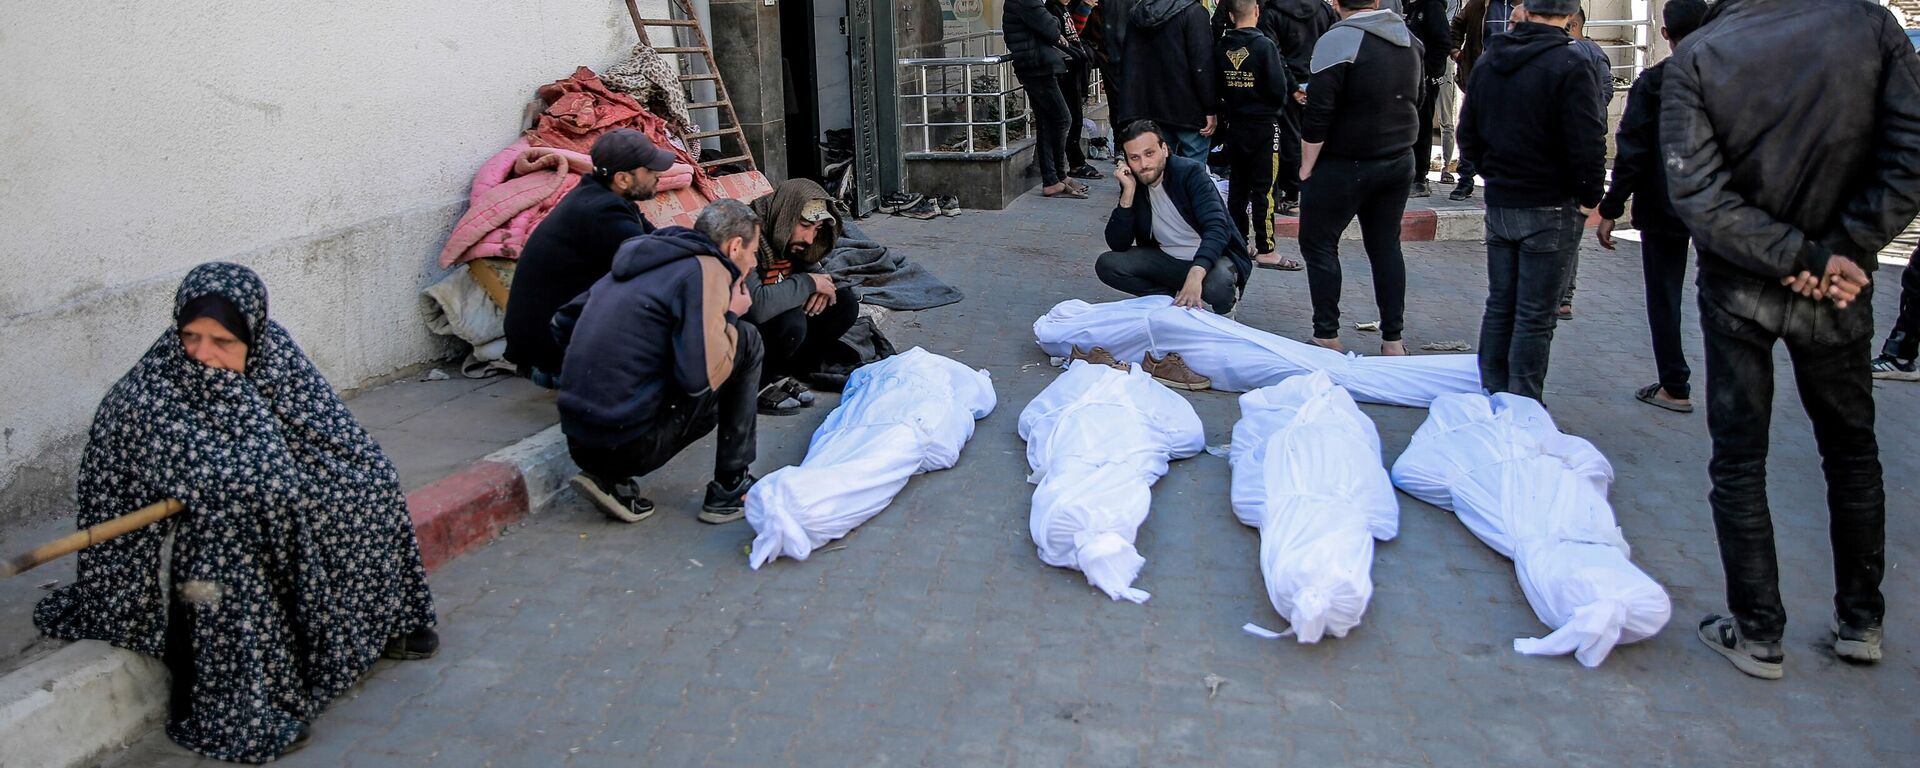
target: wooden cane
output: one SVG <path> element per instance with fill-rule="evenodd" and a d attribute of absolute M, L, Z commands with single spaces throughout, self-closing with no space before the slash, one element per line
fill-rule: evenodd
<path fill-rule="evenodd" d="M 10 577 L 66 555 L 139 529 L 183 511 L 186 505 L 176 499 L 166 499 L 122 516 L 98 524 L 50 542 L 23 554 L 12 557 L 0 563 L 0 578 Z"/>

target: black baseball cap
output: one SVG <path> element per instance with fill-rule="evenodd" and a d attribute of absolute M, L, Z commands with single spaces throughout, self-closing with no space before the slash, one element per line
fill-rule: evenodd
<path fill-rule="evenodd" d="M 675 155 L 658 147 L 642 131 L 629 128 L 621 128 L 604 134 L 596 139 L 590 150 L 590 157 L 595 167 L 608 173 L 626 172 L 642 166 L 656 172 L 665 172 L 675 163 Z"/>

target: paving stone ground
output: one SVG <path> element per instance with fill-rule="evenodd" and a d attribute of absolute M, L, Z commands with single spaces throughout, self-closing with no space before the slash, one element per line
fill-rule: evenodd
<path fill-rule="evenodd" d="M 1279 627 L 1257 571 L 1258 537 L 1230 514 L 1226 461 L 1205 454 L 1176 464 L 1159 485 L 1138 545 L 1148 562 L 1138 585 L 1155 595 L 1145 606 L 1111 602 L 1075 573 L 1041 565 L 1026 532 L 1031 490 L 1015 425 L 1020 408 L 1057 375 L 1031 341 L 1031 321 L 1060 299 L 1119 299 L 1090 273 L 1110 190 L 1086 202 L 1025 197 L 1007 211 L 931 221 L 875 220 L 868 231 L 923 261 L 969 295 L 964 303 L 907 317 L 894 338 L 991 370 L 1001 400 L 953 469 L 914 479 L 886 512 L 812 559 L 749 570 L 741 550 L 753 534 L 745 523 L 709 528 L 692 519 L 711 464 L 711 442 L 699 443 L 648 483 L 663 512 L 641 525 L 613 524 L 571 497 L 490 547 L 459 559 L 434 576 L 445 646 L 434 660 L 382 665 L 317 721 L 312 746 L 284 761 L 290 766 L 949 765 L 1703 765 L 1920 764 L 1920 618 L 1914 478 L 1920 471 L 1916 384 L 1876 387 L 1888 496 L 1888 660 L 1874 668 L 1842 664 L 1823 647 L 1832 586 L 1822 487 L 1809 426 L 1784 375 L 1776 404 L 1772 492 L 1790 621 L 1784 682 L 1749 680 L 1692 637 L 1695 620 L 1722 607 L 1722 582 L 1707 506 L 1705 415 L 1675 415 L 1634 402 L 1630 392 L 1654 378 L 1643 318 L 1637 246 L 1584 252 L 1576 317 L 1558 332 L 1547 402 L 1563 430 L 1592 439 L 1617 468 L 1612 500 L 1637 562 L 1672 593 L 1675 619 L 1658 637 L 1616 650 L 1601 668 L 1513 653 L 1511 639 L 1542 634 L 1510 567 L 1447 513 L 1403 496 L 1401 536 L 1376 550 L 1374 600 L 1351 636 L 1311 645 L 1255 639 L 1239 629 L 1248 620 Z M 1409 244 L 1408 343 L 1475 338 L 1484 286 L 1484 252 L 1472 243 Z M 1304 274 L 1259 271 L 1238 319 L 1298 339 L 1310 330 Z M 759 472 L 797 461 L 833 397 L 801 416 L 762 420 Z M 1390 462 L 1425 416 L 1424 410 L 1363 406 L 1379 425 Z M 1373 320 L 1365 258 L 1345 245 L 1347 323 Z M 196 760 L 155 733 L 117 758 L 119 765 L 193 765 Z M 1238 410 L 1230 395 L 1191 394 L 1213 444 L 1225 443 Z M 1877 297 L 1879 328 L 1891 321 L 1895 298 Z M 1349 333 L 1353 347 L 1373 352 L 1378 340 Z M 1688 329 L 1689 359 L 1700 361 L 1697 327 Z"/>

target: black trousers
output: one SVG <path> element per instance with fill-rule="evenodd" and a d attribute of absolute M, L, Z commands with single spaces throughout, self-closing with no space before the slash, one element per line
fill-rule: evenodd
<path fill-rule="evenodd" d="M 651 421 L 652 429 L 637 439 L 612 448 L 593 446 L 568 438 L 570 456 L 584 472 L 608 484 L 653 473 L 689 445 L 719 427 L 714 476 L 718 478 L 734 478 L 746 472 L 755 458 L 757 403 L 764 351 L 759 331 L 751 323 L 737 322 L 734 326 L 738 333 L 734 371 L 720 388 L 693 397 L 672 389 Z"/>
<path fill-rule="evenodd" d="M 1036 139 L 1036 161 L 1044 186 L 1052 186 L 1066 178 L 1066 171 L 1070 169 L 1066 164 L 1065 145 L 1069 128 L 1069 110 L 1057 75 L 1033 76 L 1017 75 L 1018 80 L 1025 90 L 1031 114 L 1031 126 Z"/>
<path fill-rule="evenodd" d="M 1322 155 L 1302 189 L 1299 243 L 1306 267 L 1313 310 L 1314 337 L 1322 340 L 1338 338 L 1342 273 L 1338 251 L 1341 233 L 1358 216 L 1364 245 L 1372 269 L 1375 297 L 1380 313 L 1380 329 L 1382 341 L 1400 341 L 1404 324 L 1406 273 L 1399 233 L 1413 171 L 1413 156 L 1410 152 L 1389 158 L 1361 160 Z"/>
<path fill-rule="evenodd" d="M 1095 267 L 1096 275 L 1104 284 L 1135 296 L 1159 295 L 1174 296 L 1182 288 L 1194 262 L 1174 258 L 1157 247 L 1136 246 L 1124 251 L 1109 251 L 1097 258 Z M 1238 299 L 1238 273 L 1232 261 L 1222 256 L 1205 276 L 1202 283 L 1202 300 L 1218 314 L 1225 314 L 1232 310 Z"/>
<path fill-rule="evenodd" d="M 1304 107 L 1289 98 L 1283 106 L 1281 125 L 1282 137 L 1279 154 L 1280 168 L 1274 183 L 1276 191 L 1282 199 L 1298 202 L 1300 194 L 1299 170 L 1302 160 L 1301 139 L 1298 129 L 1304 118 Z"/>
<path fill-rule="evenodd" d="M 1920 355 L 1920 249 L 1917 249 L 1900 276 L 1901 287 L 1900 310 L 1892 330 L 1883 347 L 1882 352 L 1902 360 L 1911 360 Z"/>
<path fill-rule="evenodd" d="M 1577 207 L 1570 201 L 1564 205 L 1535 208 L 1488 207 L 1485 215 L 1489 289 L 1480 331 L 1478 360 L 1483 388 L 1492 393 L 1508 392 L 1542 401 L 1553 335 L 1557 324 L 1557 303 L 1569 274 L 1570 251 L 1577 249 L 1582 227 Z"/>
<path fill-rule="evenodd" d="M 1725 304 L 1751 304 L 1752 289 L 1724 300 L 1714 282 L 1728 278 L 1702 274 L 1698 299 L 1705 345 L 1708 424 L 1712 440 L 1710 501 L 1727 583 L 1727 601 L 1744 637 L 1761 643 L 1781 640 L 1787 622 L 1779 591 L 1773 526 L 1768 505 L 1766 472 L 1775 381 L 1774 348 L 1779 341 L 1787 345 L 1800 398 L 1812 425 L 1826 483 L 1836 587 L 1835 604 L 1838 617 L 1851 627 L 1878 626 L 1884 614 L 1884 598 L 1879 588 L 1884 574 L 1885 498 L 1877 443 L 1870 362 L 1871 330 L 1841 339 L 1836 325 L 1811 316 L 1833 311 L 1796 298 L 1779 331 L 1726 308 Z M 1869 292 L 1857 300 L 1870 318 Z M 1787 291 L 1773 283 L 1765 291 Z"/>
<path fill-rule="evenodd" d="M 1419 110 L 1419 128 L 1414 149 L 1416 165 L 1413 181 L 1421 181 L 1425 179 L 1432 160 L 1432 148 L 1435 116 L 1441 85 L 1437 77 L 1428 76 L 1425 80 Z"/>
<path fill-rule="evenodd" d="M 1689 399 L 1691 370 L 1685 359 L 1681 342 L 1681 318 L 1684 282 L 1688 260 L 1688 235 L 1659 233 L 1643 230 L 1641 251 L 1649 330 L 1660 385 L 1672 398 Z"/>
<path fill-rule="evenodd" d="M 802 306 L 757 323 L 765 348 L 765 360 L 761 380 L 762 386 L 782 377 L 803 375 L 819 371 L 826 363 L 850 361 L 851 350 L 839 343 L 839 339 L 858 321 L 859 303 L 851 287 L 837 288 L 835 302 L 818 315 L 807 316 Z"/>
<path fill-rule="evenodd" d="M 1279 121 L 1238 118 L 1228 127 L 1225 153 L 1229 166 L 1229 186 L 1227 206 L 1237 228 L 1256 253 L 1274 252 L 1274 182 L 1281 170 L 1280 150 L 1284 140 Z"/>
<path fill-rule="evenodd" d="M 1060 87 L 1067 107 L 1069 123 L 1065 143 L 1066 164 L 1063 174 L 1086 164 L 1083 136 L 1084 112 L 1090 81 L 1086 67 L 1072 68 L 1066 73 L 1059 76 Z"/>

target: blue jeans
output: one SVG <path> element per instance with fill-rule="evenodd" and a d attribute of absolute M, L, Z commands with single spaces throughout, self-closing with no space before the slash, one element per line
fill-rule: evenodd
<path fill-rule="evenodd" d="M 1210 139 L 1196 130 L 1165 128 L 1168 134 L 1167 139 L 1174 154 L 1206 164 L 1210 148 Z"/>
<path fill-rule="evenodd" d="M 1483 387 L 1490 393 L 1507 392 L 1541 400 L 1559 302 L 1571 274 L 1572 253 L 1577 250 L 1584 220 L 1571 201 L 1559 206 L 1536 208 L 1488 208 L 1485 215 L 1489 289 L 1479 339 L 1479 365 Z"/>

